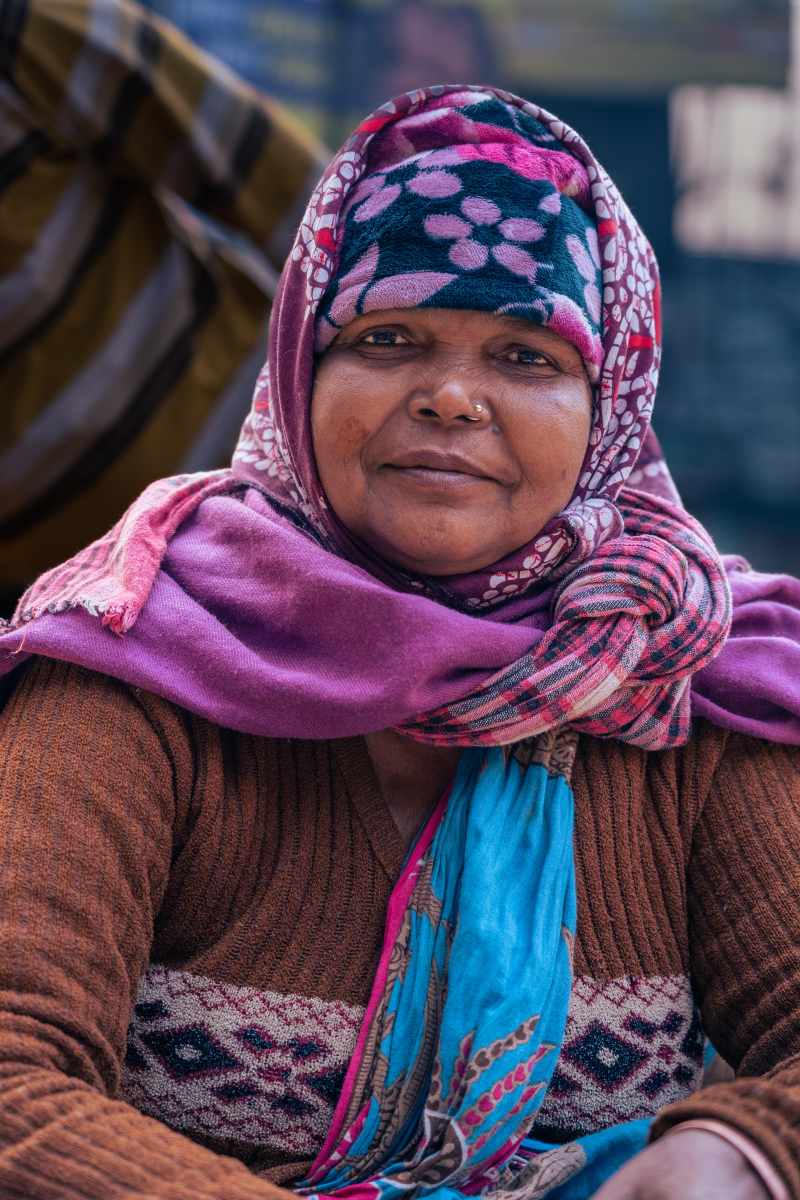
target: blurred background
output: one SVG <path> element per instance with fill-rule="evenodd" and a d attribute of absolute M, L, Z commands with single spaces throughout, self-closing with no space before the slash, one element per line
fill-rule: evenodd
<path fill-rule="evenodd" d="M 800 39 L 799 9 L 787 0 L 264 0 L 146 0 L 145 7 L 174 23 L 199 45 L 286 107 L 332 151 L 362 115 L 392 95 L 419 85 L 446 81 L 490 82 L 514 90 L 550 108 L 580 131 L 615 178 L 657 250 L 664 281 L 665 347 L 655 424 L 686 505 L 711 529 L 722 551 L 743 553 L 758 569 L 800 571 L 800 73 L 795 66 Z M 242 366 L 223 421 L 178 456 L 174 470 L 219 465 L 246 403 L 260 350 Z M 57 519 L 16 521 L 9 555 L 27 539 L 55 561 L 64 555 L 72 530 L 63 509 Z M 118 515 L 119 497 L 100 503 L 84 491 L 80 542 L 98 534 Z M 255 280 L 265 309 L 286 242 L 274 243 L 269 276 Z M 304 199 L 325 149 L 302 151 L 313 168 L 297 187 Z M 0 603 L 3 591 L 3 528 L 0 522 Z M 35 561 L 19 552 L 17 575 Z M 12 588 L 5 576 L 6 608 Z"/>

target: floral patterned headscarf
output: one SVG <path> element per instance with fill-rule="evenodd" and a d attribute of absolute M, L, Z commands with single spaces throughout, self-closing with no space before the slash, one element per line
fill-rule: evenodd
<path fill-rule="evenodd" d="M 269 357 L 234 460 L 234 471 L 301 509 L 325 541 L 396 586 L 419 587 L 439 599 L 471 609 L 493 607 L 525 594 L 546 578 L 559 578 L 623 531 L 625 519 L 615 499 L 635 465 L 648 430 L 660 362 L 660 298 L 657 268 L 652 249 L 610 179 L 577 134 L 539 107 L 497 89 L 443 86 L 410 93 L 385 105 L 358 127 L 324 174 L 311 199 L 286 268 L 273 319 Z M 572 500 L 529 544 L 485 570 L 442 582 L 410 580 L 353 543 L 327 507 L 311 449 L 308 399 L 312 389 L 315 350 L 329 341 L 351 310 L 425 303 L 449 307 L 476 306 L 467 262 L 487 248 L 486 262 L 478 267 L 493 299 L 551 326 L 579 347 L 595 384 L 595 400 L 589 444 Z M 391 216 L 393 202 L 427 222 L 431 258 L 438 257 L 437 270 L 415 271 L 419 231 L 406 244 L 392 238 L 376 265 L 358 219 Z M 493 167 L 492 192 L 504 191 L 508 212 L 485 190 Z M 547 287 L 556 262 L 561 289 Z M 466 196 L 467 182 L 484 188 L 479 197 Z M 388 221 L 379 228 L 389 238 Z"/>

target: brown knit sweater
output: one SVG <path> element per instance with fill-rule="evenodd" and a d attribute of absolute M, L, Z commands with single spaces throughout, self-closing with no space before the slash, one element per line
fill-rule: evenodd
<path fill-rule="evenodd" d="M 372 982 L 389 894 L 405 848 L 379 790 L 361 739 L 323 743 L 259 739 L 218 728 L 166 702 L 78 668 L 39 661 L 28 670 L 0 718 L 0 1196 L 8 1200 L 251 1200 L 282 1195 L 275 1184 L 296 1179 L 321 1145 Z M 555 1141 L 629 1117 L 660 1114 L 655 1133 L 690 1116 L 722 1118 L 753 1139 L 781 1172 L 794 1200 L 800 1200 L 800 761 L 799 753 L 699 725 L 686 749 L 650 754 L 612 742 L 581 738 L 575 770 L 578 925 L 574 985 L 564 1047 L 536 1131 Z M 700 1091 L 702 1038 L 696 1003 L 709 1036 L 738 1071 L 738 1079 Z"/>

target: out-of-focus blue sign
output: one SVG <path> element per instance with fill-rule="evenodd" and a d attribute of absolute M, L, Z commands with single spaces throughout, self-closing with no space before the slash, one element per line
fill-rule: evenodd
<path fill-rule="evenodd" d="M 323 134 L 333 138 L 381 100 L 417 85 L 451 80 L 496 83 L 527 94 L 657 95 L 686 82 L 785 84 L 789 50 L 789 0 L 626 0 L 188 0 L 149 0 L 149 6 L 169 18 L 246 78 L 291 105 Z"/>

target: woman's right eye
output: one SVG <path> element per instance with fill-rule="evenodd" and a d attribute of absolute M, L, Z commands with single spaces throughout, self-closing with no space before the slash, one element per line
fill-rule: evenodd
<path fill-rule="evenodd" d="M 392 329 L 375 329 L 363 334 L 359 340 L 362 345 L 396 347 L 409 344 L 408 338 L 398 330 Z"/>

